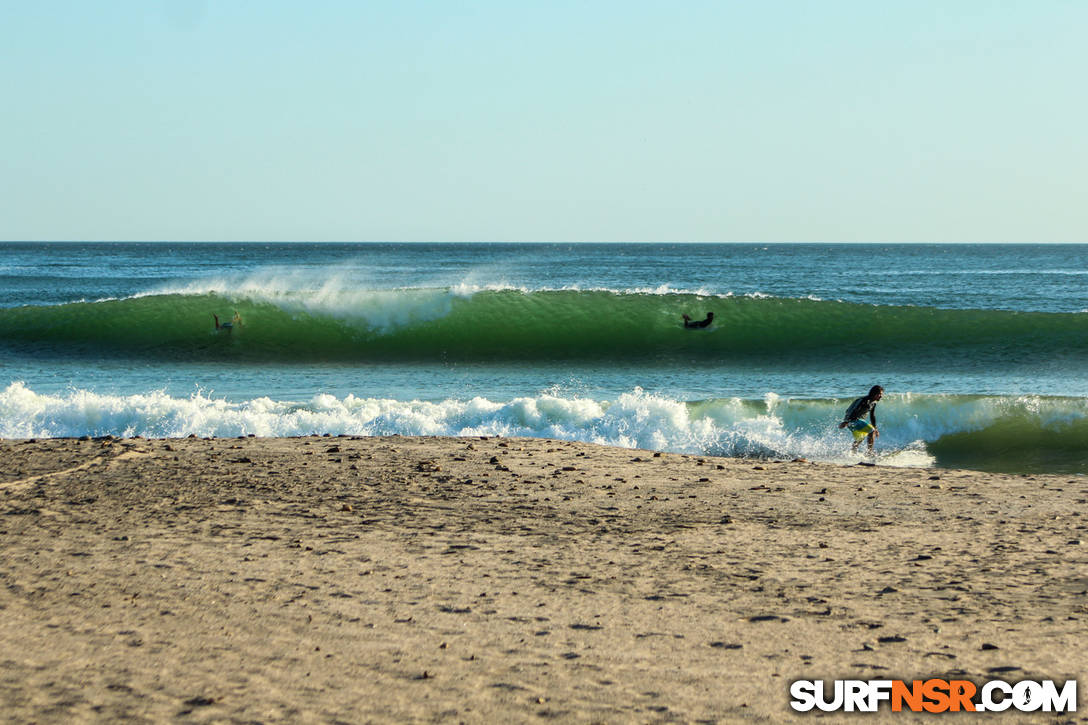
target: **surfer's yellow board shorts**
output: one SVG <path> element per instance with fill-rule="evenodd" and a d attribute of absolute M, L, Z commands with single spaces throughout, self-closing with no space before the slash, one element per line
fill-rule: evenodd
<path fill-rule="evenodd" d="M 875 430 L 872 424 L 866 421 L 858 419 L 858 420 L 851 421 L 846 425 L 853 435 L 855 440 L 859 441 L 868 436 L 868 434 Z"/>

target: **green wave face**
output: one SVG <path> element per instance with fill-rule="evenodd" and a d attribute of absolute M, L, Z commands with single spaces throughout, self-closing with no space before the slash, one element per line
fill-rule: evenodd
<path fill-rule="evenodd" d="M 1000 420 L 981 430 L 948 434 L 927 445 L 927 449 L 934 457 L 938 465 L 949 468 L 967 468 L 984 471 L 1026 473 L 1069 473 L 1088 474 L 1088 417 L 1068 422 L 1045 424 L 1037 419 L 1022 417 Z"/>
<path fill-rule="evenodd" d="M 1061 473 L 1088 475 L 1088 399 L 1075 397 L 952 395 L 905 394 L 888 394 L 878 407 L 881 433 L 878 446 L 883 462 L 895 465 L 923 465 L 1011 473 Z M 804 456 L 814 460 L 838 461 L 847 437 L 836 427 L 850 400 L 814 399 L 758 401 L 721 399 L 687 403 L 692 418 L 713 421 L 725 443 L 714 452 L 724 455 Z M 763 418 L 781 424 L 762 431 L 755 423 Z"/>
<path fill-rule="evenodd" d="M 901 441 L 912 438 L 923 441 L 926 450 L 939 467 L 1015 473 L 1051 473 L 1088 474 L 1088 399 L 1075 397 L 935 395 L 890 396 L 888 428 L 893 438 Z"/>
<path fill-rule="evenodd" d="M 695 295 L 597 291 L 481 291 L 465 296 L 446 289 L 322 293 L 318 291 L 233 299 L 219 294 L 164 294 L 117 300 L 0 310 L 0 344 L 107 355 L 260 361 L 583 361 L 665 362 L 674 361 L 803 363 L 815 361 L 840 361 L 852 355 L 930 365 L 969 361 L 981 364 L 1029 364 L 1040 359 L 1066 361 L 1078 369 L 1088 361 L 1088 315 L 871 306 L 801 299 L 714 298 Z M 709 311 L 715 312 L 715 323 L 706 330 L 684 330 L 680 319 L 684 312 L 699 320 Z M 244 323 L 229 333 L 214 330 L 212 313 L 227 321 L 237 309 Z"/>

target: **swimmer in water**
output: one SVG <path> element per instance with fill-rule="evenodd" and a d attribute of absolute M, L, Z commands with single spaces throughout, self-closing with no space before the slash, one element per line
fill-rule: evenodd
<path fill-rule="evenodd" d="M 235 326 L 241 327 L 242 323 L 241 317 L 237 311 L 235 311 L 231 322 L 220 323 L 218 316 L 213 313 L 216 331 L 231 333 Z"/>
<path fill-rule="evenodd" d="M 682 315 L 685 328 L 692 329 L 705 328 L 710 326 L 714 317 L 714 312 L 708 312 L 706 318 L 700 321 L 694 321 L 686 314 Z"/>

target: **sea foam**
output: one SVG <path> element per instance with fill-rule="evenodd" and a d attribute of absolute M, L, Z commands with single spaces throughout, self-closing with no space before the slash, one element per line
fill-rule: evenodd
<path fill-rule="evenodd" d="M 861 455 L 850 451 L 850 435 L 837 427 L 849 399 L 787 399 L 771 393 L 757 400 L 733 398 L 686 402 L 636 389 L 607 400 L 548 392 L 498 402 L 482 397 L 428 401 L 319 394 L 300 402 L 259 397 L 239 402 L 197 393 L 182 398 L 158 391 L 129 395 L 112 395 L 75 388 L 61 395 L 37 393 L 19 381 L 0 392 L 0 436 L 8 438 L 98 436 L 102 435 L 160 437 L 257 435 L 278 438 L 313 434 L 542 437 L 623 447 L 691 454 L 786 459 L 801 457 L 820 462 L 856 463 Z M 1032 470 L 1084 472 L 1088 449 L 1088 400 L 1080 398 L 1048 398 L 1037 396 L 965 396 L 906 394 L 888 395 L 878 408 L 880 434 L 877 459 L 888 465 L 928 466 L 948 461 L 964 467 L 992 468 L 1005 457 L 1030 457 Z"/>

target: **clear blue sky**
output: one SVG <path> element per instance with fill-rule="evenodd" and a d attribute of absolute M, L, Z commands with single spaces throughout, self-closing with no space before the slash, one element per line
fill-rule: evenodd
<path fill-rule="evenodd" d="M 202 240 L 819 241 L 1088 241 L 1088 93 L 1088 2 L 1035 0 L 771 1 L 390 1 L 0 0 L 0 239 Z"/>

